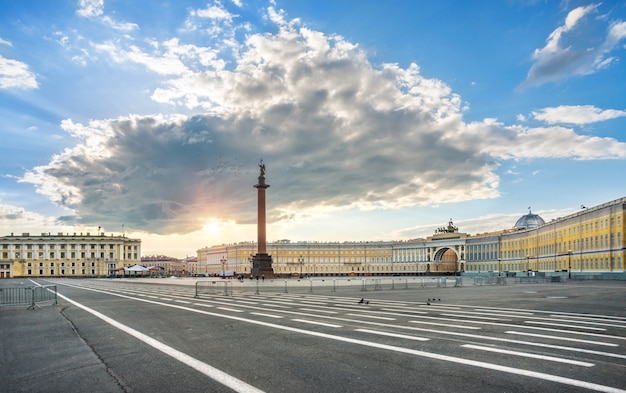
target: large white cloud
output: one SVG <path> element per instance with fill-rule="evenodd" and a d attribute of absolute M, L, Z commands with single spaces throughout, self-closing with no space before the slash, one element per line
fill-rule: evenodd
<path fill-rule="evenodd" d="M 575 76 L 581 76 L 591 74 L 607 67 L 618 60 L 610 54 L 615 50 L 621 48 L 620 44 L 626 37 L 626 22 L 620 21 L 614 22 L 608 26 L 606 36 L 598 39 L 589 29 L 585 31 L 585 27 L 593 23 L 602 23 L 604 18 L 591 19 L 599 4 L 591 4 L 591 5 L 578 7 L 570 11 L 565 19 L 564 24 L 556 28 L 549 36 L 544 47 L 534 51 L 532 58 L 534 62 L 529 71 L 526 79 L 519 87 L 524 88 L 562 80 Z M 599 40 L 601 45 L 594 41 Z"/>
<path fill-rule="evenodd" d="M 609 120 L 626 116 L 626 110 L 603 110 L 592 105 L 577 105 L 571 106 L 564 105 L 557 107 L 544 108 L 531 113 L 532 117 L 550 124 L 574 124 L 581 125 Z"/>
<path fill-rule="evenodd" d="M 7 89 L 11 88 L 24 89 L 35 89 L 39 87 L 36 76 L 29 68 L 28 64 L 12 59 L 6 58 L 0 55 L 0 89 Z M 0 37 L 0 45 L 12 46 L 11 42 L 4 40 Z"/>
<path fill-rule="evenodd" d="M 470 123 L 463 122 L 461 99 L 442 81 L 423 77 L 415 63 L 405 69 L 393 63 L 374 68 L 360 48 L 339 36 L 329 36 L 310 29 L 270 8 L 270 19 L 276 23 L 274 32 L 248 33 L 241 42 L 232 43 L 237 27 L 223 12 L 191 13 L 223 22 L 223 40 L 206 46 L 182 43 L 177 39 L 146 43 L 110 41 L 92 46 L 115 62 L 140 65 L 161 78 L 161 84 L 151 92 L 152 98 L 184 112 L 195 110 L 198 115 L 131 115 L 79 124 L 68 119 L 61 126 L 79 141 L 76 146 L 55 156 L 48 164 L 29 170 L 21 181 L 32 183 L 51 200 L 76 212 L 69 220 L 112 227 L 129 221 L 139 229 L 160 233 L 189 233 L 202 227 L 209 217 L 251 224 L 256 218 L 255 191 L 252 187 L 258 175 L 257 161 L 262 157 L 267 167 L 267 182 L 271 184 L 269 209 L 272 221 L 345 209 L 384 209 L 495 197 L 499 195 L 499 179 L 495 172 L 501 160 L 540 157 L 591 159 L 614 158 L 626 159 L 626 145 L 613 139 L 581 136 L 563 127 L 527 128 L 506 125 L 492 119 Z"/>

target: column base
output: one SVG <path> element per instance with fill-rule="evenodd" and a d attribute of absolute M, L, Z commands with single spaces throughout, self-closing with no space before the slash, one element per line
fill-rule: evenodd
<path fill-rule="evenodd" d="M 252 264 L 251 275 L 254 277 L 260 277 L 271 278 L 275 276 L 272 266 L 272 259 L 271 255 L 263 253 L 258 253 L 252 257 Z"/>

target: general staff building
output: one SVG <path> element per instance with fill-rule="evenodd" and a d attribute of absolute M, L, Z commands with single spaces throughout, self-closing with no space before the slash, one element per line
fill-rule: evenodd
<path fill-rule="evenodd" d="M 473 235 L 460 232 L 451 220 L 446 226 L 437 229 L 433 235 L 426 238 L 401 241 L 323 242 L 294 242 L 284 240 L 268 243 L 267 252 L 272 256 L 274 273 L 283 276 L 413 275 L 418 274 L 483 274 L 488 273 L 505 275 L 534 274 L 566 274 L 580 276 L 610 275 L 616 278 L 625 278 L 624 269 L 626 249 L 624 237 L 626 197 L 592 207 L 583 207 L 576 213 L 546 222 L 539 216 L 530 212 L 523 216 L 509 229 Z M 212 275 L 245 275 L 250 273 L 250 259 L 257 251 L 255 242 L 243 242 L 234 244 L 212 246 L 197 250 L 197 272 Z"/>

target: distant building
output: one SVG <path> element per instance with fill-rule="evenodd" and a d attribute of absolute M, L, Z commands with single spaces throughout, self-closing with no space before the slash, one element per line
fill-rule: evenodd
<path fill-rule="evenodd" d="M 114 275 L 116 270 L 125 266 L 139 263 L 141 252 L 141 240 L 128 238 L 124 236 L 107 236 L 103 233 L 94 234 L 88 233 L 58 234 L 42 233 L 38 235 L 32 235 L 28 233 L 0 237 L 0 278 L 19 277 L 30 277 L 34 278 L 62 276 L 71 277 L 105 277 Z"/>
<path fill-rule="evenodd" d="M 182 259 L 161 255 L 157 255 L 155 256 L 145 256 L 141 257 L 141 261 L 142 265 L 152 269 L 153 275 L 166 276 L 187 276 L 196 274 L 197 257 L 189 257 Z"/>
<path fill-rule="evenodd" d="M 294 242 L 282 240 L 267 244 L 267 253 L 272 255 L 274 273 L 284 276 L 414 275 L 419 274 L 518 274 L 530 272 L 584 274 L 624 273 L 626 253 L 626 243 L 624 236 L 626 225 L 626 197 L 589 208 L 584 207 L 578 212 L 546 223 L 541 217 L 531 212 L 520 217 L 512 228 L 474 235 L 459 232 L 450 219 L 447 226 L 436 229 L 434 235 L 426 238 L 401 241 L 347 242 Z M 198 250 L 198 272 L 219 276 L 221 271 L 231 271 L 235 274 L 250 275 L 251 263 L 250 258 L 256 251 L 256 242 L 243 242 L 234 244 L 206 247 Z"/>

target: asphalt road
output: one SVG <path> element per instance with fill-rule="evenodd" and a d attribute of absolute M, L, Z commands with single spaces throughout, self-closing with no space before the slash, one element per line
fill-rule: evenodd
<path fill-rule="evenodd" d="M 206 293 L 195 298 L 195 280 L 126 280 L 56 279 L 35 281 L 41 285 L 57 284 L 60 305 L 43 305 L 35 311 L 16 306 L 0 307 L 0 329 L 4 333 L 0 347 L 0 392 L 52 392 L 316 392 L 578 392 L 589 391 L 626 392 L 626 282 L 577 282 L 476 287 L 466 281 L 462 287 L 379 287 L 377 291 L 356 281 L 338 287 L 315 287 L 306 280 L 289 282 L 278 281 L 234 283 L 231 295 Z M 0 286 L 36 284 L 25 280 L 0 280 Z"/>

